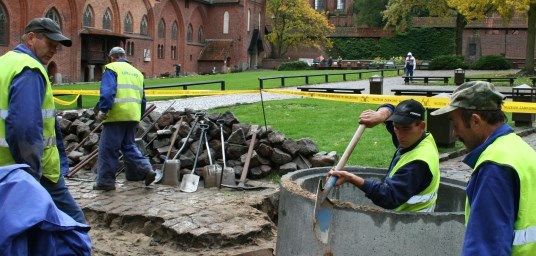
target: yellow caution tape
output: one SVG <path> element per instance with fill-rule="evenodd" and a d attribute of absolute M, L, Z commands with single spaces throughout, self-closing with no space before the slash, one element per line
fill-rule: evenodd
<path fill-rule="evenodd" d="M 219 95 L 242 94 L 259 93 L 259 90 L 228 90 L 224 91 L 208 90 L 145 90 L 146 96 L 175 96 L 184 95 L 188 96 L 209 95 Z M 101 91 L 97 90 L 53 90 L 54 95 L 78 95 L 99 96 Z"/>
<path fill-rule="evenodd" d="M 98 90 L 57 90 L 53 89 L 53 94 L 56 95 L 66 94 L 67 95 L 85 95 L 94 96 L 98 96 L 100 95 L 100 91 Z"/>
<path fill-rule="evenodd" d="M 192 95 L 196 96 L 203 95 L 223 95 L 240 94 L 244 94 L 259 93 L 259 90 L 228 90 L 224 91 L 206 90 L 145 90 L 146 96 L 169 96 L 188 95 Z"/>
<path fill-rule="evenodd" d="M 344 94 L 334 93 L 306 92 L 294 90 L 274 89 L 264 89 L 263 92 L 275 93 L 307 97 L 328 100 L 358 103 L 379 104 L 389 103 L 395 105 L 406 99 L 413 99 L 422 103 L 424 107 L 434 109 L 446 106 L 449 102 L 449 98 L 418 96 L 373 95 L 369 94 Z M 224 91 L 208 90 L 146 90 L 146 96 L 160 97 L 165 96 L 177 96 L 181 95 L 188 96 L 213 95 L 248 94 L 259 93 L 259 90 L 228 90 Z M 508 101 L 503 103 L 503 111 L 507 112 L 524 113 L 532 113 L 536 114 L 536 103 L 528 102 L 514 102 Z M 78 95 L 72 102 L 65 101 L 55 98 L 55 100 L 58 104 L 67 105 L 74 104 L 80 95 L 97 96 L 101 95 L 99 90 L 53 90 L 54 95 Z"/>
<path fill-rule="evenodd" d="M 356 94 L 343 94 L 331 93 L 309 92 L 305 92 L 292 90 L 272 89 L 267 89 L 262 91 L 268 92 L 285 94 L 315 98 L 329 100 L 341 101 L 359 103 L 380 104 L 389 103 L 395 105 L 406 99 L 413 99 L 420 102 L 426 108 L 437 109 L 446 106 L 450 102 L 449 98 L 418 96 L 406 96 L 384 95 Z M 532 113 L 536 114 L 536 103 L 528 102 L 517 102 L 505 101 L 502 109 L 504 112 L 527 113 Z"/>
<path fill-rule="evenodd" d="M 80 96 L 81 95 L 76 95 L 76 96 L 72 101 L 68 101 L 62 100 L 56 97 L 54 97 L 54 102 L 61 105 L 69 105 L 73 104 L 77 101 Z"/>

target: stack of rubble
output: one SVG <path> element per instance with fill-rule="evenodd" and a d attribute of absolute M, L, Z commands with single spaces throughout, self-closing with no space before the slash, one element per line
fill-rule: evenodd
<path fill-rule="evenodd" d="M 206 114 L 186 109 L 185 111 L 167 111 L 162 114 L 155 112 L 148 108 L 151 112 L 140 122 L 136 140 L 139 148 L 150 160 L 156 169 L 164 162 L 169 151 L 171 157 L 175 156 L 183 144 L 187 143 L 185 148 L 177 157 L 181 163 L 181 173 L 191 173 L 201 131 L 199 127 L 200 123 L 208 124 L 207 137 L 209 144 L 210 155 L 215 163 L 222 165 L 221 138 L 220 127 L 215 121 L 223 119 L 223 131 L 224 135 L 227 166 L 233 168 L 236 176 L 240 177 L 245 162 L 250 141 L 253 133 L 258 133 L 249 165 L 248 179 L 259 179 L 265 177 L 273 171 L 280 175 L 301 169 L 307 169 L 312 167 L 333 166 L 337 158 L 334 152 L 329 153 L 319 152 L 314 142 L 307 138 L 296 141 L 286 137 L 282 133 L 275 131 L 270 127 L 242 124 L 231 112 Z M 101 125 L 95 120 L 96 114 L 93 110 L 67 111 L 61 114 L 60 126 L 71 167 L 82 169 L 94 169 L 96 165 L 99 137 Z M 207 148 L 203 147 L 198 159 L 197 172 L 210 163 Z M 172 135 L 178 127 L 176 141 L 171 145 Z M 187 136 L 194 125 L 190 138 L 186 141 Z"/>

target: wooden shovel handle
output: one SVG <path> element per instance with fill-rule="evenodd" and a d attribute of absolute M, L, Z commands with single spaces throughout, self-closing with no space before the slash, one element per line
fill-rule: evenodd
<path fill-rule="evenodd" d="M 248 171 L 254 147 L 254 146 L 256 139 L 257 131 L 256 129 L 253 133 L 250 143 L 244 166 L 239 183 L 243 185 L 247 176 Z"/>
<path fill-rule="evenodd" d="M 344 168 L 349 158 L 358 142 L 366 127 L 364 124 L 360 124 L 353 137 L 347 147 L 338 163 L 335 168 L 335 170 L 340 170 Z M 326 196 L 336 183 L 338 177 L 336 176 L 331 176 L 326 180 L 322 193 Z"/>
<path fill-rule="evenodd" d="M 360 124 L 354 135 L 340 159 L 335 169 L 338 170 L 343 169 L 346 164 L 355 147 L 364 131 L 366 127 L 364 124 Z"/>
<path fill-rule="evenodd" d="M 173 134 L 171 140 L 169 148 L 166 157 L 166 161 L 169 158 L 170 154 L 177 136 L 179 130 L 181 126 L 183 119 L 183 117 L 182 116 L 178 122 L 174 125 L 176 128 L 176 129 Z"/>

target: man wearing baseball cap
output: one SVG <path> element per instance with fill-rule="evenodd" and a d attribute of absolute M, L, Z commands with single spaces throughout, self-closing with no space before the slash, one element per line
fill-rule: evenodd
<path fill-rule="evenodd" d="M 440 180 L 439 165 L 439 155 L 433 136 L 425 131 L 426 124 L 424 120 L 425 110 L 421 103 L 411 99 L 400 102 L 396 108 L 390 104 L 384 104 L 375 111 L 367 110 L 361 114 L 359 122 L 370 128 L 380 123 L 385 123 L 388 131 L 392 134 L 393 143 L 397 148 L 383 181 L 372 179 L 365 179 L 350 172 L 332 169 L 328 174 L 340 177 L 335 186 L 348 182 L 353 184 L 365 192 L 365 196 L 372 200 L 374 204 L 387 209 L 392 209 L 396 211 L 433 212 L 435 207 Z"/>
<path fill-rule="evenodd" d="M 467 198 L 465 216 L 467 228 L 462 249 L 462 255 L 533 255 L 536 251 L 536 215 L 534 211 L 536 204 L 536 153 L 533 148 L 521 139 L 505 121 L 506 117 L 501 109 L 504 97 L 501 93 L 497 92 L 492 84 L 484 81 L 475 81 L 462 84 L 452 93 L 449 105 L 430 113 L 434 115 L 448 114 L 453 126 L 453 135 L 463 142 L 468 152 L 463 161 L 474 170 L 466 188 Z"/>
<path fill-rule="evenodd" d="M 66 186 L 63 175 L 69 171 L 68 162 L 56 116 L 52 91 L 46 66 L 56 53 L 60 44 L 68 47 L 72 45 L 72 41 L 63 35 L 58 24 L 47 18 L 35 18 L 28 23 L 21 38 L 22 43 L 18 45 L 12 50 L 0 57 L 0 115 L 0 165 L 9 169 L 14 166 L 19 170 L 25 170 L 29 175 L 16 175 L 21 178 L 33 177 L 37 182 L 28 182 L 12 188 L 22 188 L 18 193 L 27 197 L 44 197 L 41 195 L 28 193 L 30 190 L 40 194 L 43 189 L 28 188 L 39 183 L 48 193 L 57 208 L 45 208 L 48 212 L 44 214 L 37 209 L 30 199 L 26 200 L 6 200 L 7 193 L 0 194 L 0 202 L 12 202 L 18 205 L 4 205 L 3 209 L 14 215 L 14 220 L 24 215 L 24 220 L 34 221 L 25 223 L 21 217 L 18 227 L 32 228 L 34 237 L 46 237 L 52 229 L 73 230 L 83 228 L 80 234 L 89 239 L 87 233 L 88 227 L 83 212 L 73 198 Z M 64 224 L 56 218 L 58 208 L 76 221 L 77 225 Z M 4 237 L 5 232 L 14 232 L 1 227 L 0 236 Z M 59 244 L 57 248 L 50 242 L 49 248 L 62 249 Z M 45 227 L 48 232 L 39 233 L 40 228 Z M 44 226 L 39 225 L 41 221 L 48 224 Z M 16 177 L 10 175 L 6 180 Z M 23 232 L 16 235 L 22 236 Z"/>
<path fill-rule="evenodd" d="M 135 135 L 137 127 L 146 106 L 146 100 L 144 90 L 144 77 L 142 73 L 130 64 L 126 58 L 125 50 L 121 47 L 113 47 L 108 54 L 112 62 L 106 65 L 101 83 L 98 118 L 103 124 L 99 145 L 96 182 L 92 189 L 106 191 L 115 190 L 115 175 L 119 162 L 119 151 L 123 154 L 125 162 L 125 175 L 127 180 L 134 181 L 143 181 L 147 187 L 156 179 L 156 174 L 153 170 L 149 160 L 142 155 L 135 142 Z"/>

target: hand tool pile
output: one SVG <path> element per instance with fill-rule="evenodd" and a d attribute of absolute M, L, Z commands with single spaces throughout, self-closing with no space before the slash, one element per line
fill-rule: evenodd
<path fill-rule="evenodd" d="M 199 180 L 202 180 L 205 188 L 222 187 L 237 189 L 256 189 L 260 188 L 246 183 L 249 180 L 265 178 L 271 172 L 276 172 L 280 175 L 296 170 L 333 164 L 336 157 L 330 161 L 326 161 L 326 155 L 319 155 L 316 145 L 309 139 L 294 141 L 269 127 L 260 127 L 256 125 L 241 124 L 231 112 L 209 114 L 192 110 L 176 111 L 171 106 L 162 113 L 154 112 L 154 105 L 149 105 L 140 122 L 136 140 L 139 148 L 150 160 L 159 176 L 156 183 L 178 187 L 193 193 L 197 188 Z M 70 113 L 64 113 L 60 122 L 65 145 L 71 164 L 70 170 L 65 177 L 72 178 L 81 170 L 95 170 L 98 154 L 98 140 L 102 125 L 95 119 L 96 113 L 88 109 L 77 115 Z M 117 170 L 117 176 L 124 170 L 124 165 Z"/>

